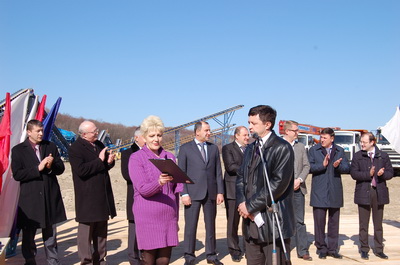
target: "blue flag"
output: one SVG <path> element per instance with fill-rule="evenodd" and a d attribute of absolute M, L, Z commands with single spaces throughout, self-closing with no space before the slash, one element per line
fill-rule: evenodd
<path fill-rule="evenodd" d="M 44 127 L 43 136 L 42 140 L 49 140 L 50 138 L 52 129 L 56 119 L 56 117 L 58 113 L 59 107 L 61 103 L 61 97 L 59 97 L 56 102 L 53 106 L 48 114 L 45 118 L 43 122 Z"/>

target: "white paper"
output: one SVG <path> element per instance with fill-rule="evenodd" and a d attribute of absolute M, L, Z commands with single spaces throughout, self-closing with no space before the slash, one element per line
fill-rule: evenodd
<path fill-rule="evenodd" d="M 261 213 L 259 213 L 255 216 L 254 221 L 256 224 L 258 228 L 259 228 L 264 225 L 264 221 L 261 215 Z"/>

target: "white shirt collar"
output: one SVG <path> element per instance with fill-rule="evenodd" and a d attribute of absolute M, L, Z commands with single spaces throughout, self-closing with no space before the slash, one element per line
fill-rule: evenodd
<path fill-rule="evenodd" d="M 201 142 L 195 138 L 194 139 L 194 140 L 196 144 L 197 145 L 202 143 L 202 142 Z M 203 144 L 204 143 L 206 142 L 203 142 Z"/>
<path fill-rule="evenodd" d="M 272 133 L 272 131 L 269 132 L 269 133 L 260 139 L 261 145 L 263 146 L 267 141 L 271 135 Z"/>

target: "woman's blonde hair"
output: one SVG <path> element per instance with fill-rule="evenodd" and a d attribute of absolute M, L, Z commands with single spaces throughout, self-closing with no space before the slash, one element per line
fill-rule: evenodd
<path fill-rule="evenodd" d="M 151 115 L 149 116 L 143 120 L 140 126 L 140 130 L 143 136 L 147 135 L 147 133 L 151 130 L 157 130 L 163 133 L 165 129 L 164 125 L 162 121 L 158 116 Z"/>

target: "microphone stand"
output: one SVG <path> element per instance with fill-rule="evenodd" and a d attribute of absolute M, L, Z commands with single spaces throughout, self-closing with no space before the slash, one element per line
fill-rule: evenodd
<path fill-rule="evenodd" d="M 283 237 L 281 228 L 279 224 L 278 212 L 278 208 L 277 205 L 274 200 L 268 175 L 265 162 L 263 155 L 262 149 L 259 143 L 259 142 L 258 138 L 256 144 L 258 146 L 260 154 L 261 161 L 263 165 L 263 169 L 265 177 L 264 180 L 264 185 L 268 187 L 268 189 L 271 199 L 271 206 L 268 210 L 269 212 L 272 208 L 273 219 L 272 217 L 273 240 L 272 259 L 272 263 L 273 265 L 277 265 L 277 255 L 275 237 L 275 222 L 276 222 L 280 238 L 286 261 L 286 264 L 291 265 L 291 262 L 287 252 Z M 268 209 L 267 200 L 266 202 L 266 206 Z"/>

